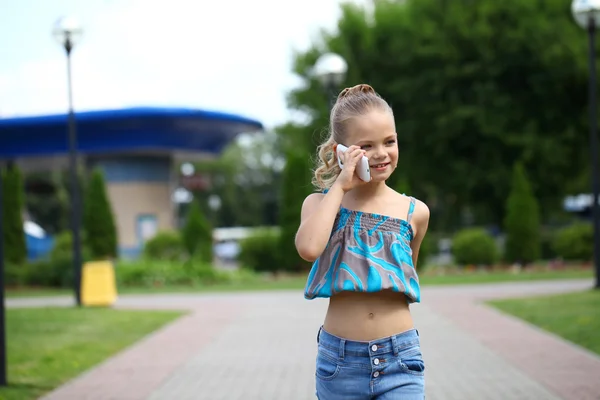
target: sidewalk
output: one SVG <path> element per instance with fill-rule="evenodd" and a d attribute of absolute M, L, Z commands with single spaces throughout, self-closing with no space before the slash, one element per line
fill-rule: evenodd
<path fill-rule="evenodd" d="M 314 399 L 314 366 L 316 347 L 316 333 L 325 313 L 327 301 L 304 301 L 301 292 L 282 291 L 238 294 L 125 296 L 118 301 L 118 308 L 188 308 L 191 313 L 147 337 L 130 348 L 47 395 L 43 400 L 181 400 L 190 399 L 303 400 Z M 592 287 L 591 279 L 567 282 L 544 282 L 424 288 L 423 303 L 412 307 L 421 338 L 426 365 L 427 398 L 435 400 L 467 399 L 600 400 L 600 357 L 536 328 L 480 304 L 482 299 L 572 291 Z M 33 306 L 48 303 L 45 299 L 11 299 L 7 306 Z M 56 304 L 68 304 L 69 300 L 55 299 Z"/>

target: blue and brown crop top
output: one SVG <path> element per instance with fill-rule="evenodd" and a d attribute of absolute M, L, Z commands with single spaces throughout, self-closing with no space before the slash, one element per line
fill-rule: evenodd
<path fill-rule="evenodd" d="M 410 223 L 415 206 L 415 199 L 410 196 L 410 205 L 406 220 L 382 215 L 351 210 L 341 207 L 336 217 L 329 241 L 321 256 L 314 262 L 308 277 L 304 295 L 305 299 L 326 298 L 343 291 L 374 292 L 388 289 L 405 294 L 409 303 L 420 302 L 420 289 L 418 276 L 412 260 L 412 250 L 410 246 L 414 233 Z"/>

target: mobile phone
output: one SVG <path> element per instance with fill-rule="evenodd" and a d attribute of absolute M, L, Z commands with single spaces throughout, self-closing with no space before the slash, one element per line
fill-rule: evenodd
<path fill-rule="evenodd" d="M 369 183 L 371 179 L 368 158 L 364 155 L 358 163 L 357 163 L 355 171 L 361 180 Z M 342 144 L 338 144 L 336 149 L 338 164 L 342 170 L 343 168 L 343 164 L 341 160 L 341 156 L 344 152 L 348 150 L 348 148 Z"/>

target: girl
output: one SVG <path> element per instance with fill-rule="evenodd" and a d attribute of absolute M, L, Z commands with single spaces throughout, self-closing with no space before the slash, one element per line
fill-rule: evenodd
<path fill-rule="evenodd" d="M 385 184 L 397 165 L 398 157 L 397 137 L 392 109 L 369 85 L 362 84 L 342 90 L 330 113 L 330 137 L 319 148 L 319 165 L 315 172 L 313 183 L 324 192 L 310 194 L 304 201 L 301 213 L 301 222 L 295 242 L 298 253 L 305 260 L 314 262 L 305 287 L 305 299 L 330 298 L 325 320 L 317 335 L 318 351 L 316 366 L 316 395 L 321 400 L 397 399 L 408 400 L 424 399 L 424 368 L 418 332 L 414 327 L 408 304 L 420 301 L 420 290 L 416 267 L 420 245 L 428 227 L 429 209 L 423 202 L 396 192 Z M 368 157 L 371 176 L 370 182 L 362 181 L 354 171 L 362 156 Z M 338 143 L 349 148 L 341 157 L 344 169 L 339 168 L 335 154 Z"/>

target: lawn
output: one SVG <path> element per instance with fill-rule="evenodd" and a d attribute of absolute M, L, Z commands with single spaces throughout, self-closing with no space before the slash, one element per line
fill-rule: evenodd
<path fill-rule="evenodd" d="M 489 304 L 507 313 L 518 317 L 590 350 L 600 355 L 600 290 L 590 290 L 586 291 L 556 295 L 547 295 L 539 297 L 489 301 Z"/>
<path fill-rule="evenodd" d="M 544 270 L 527 272 L 513 273 L 506 271 L 454 271 L 442 275 L 426 271 L 420 275 L 420 281 L 423 286 L 462 284 L 495 283 L 505 282 L 566 279 L 593 278 L 593 271 L 588 268 L 572 268 L 563 270 Z M 212 284 L 200 284 L 193 286 L 176 286 L 170 285 L 154 287 L 118 287 L 118 294 L 186 293 L 225 292 L 276 290 L 302 290 L 306 284 L 307 274 L 281 277 L 276 279 L 272 278 L 257 277 L 251 280 L 239 282 Z M 7 289 L 6 294 L 7 298 L 65 295 L 72 295 L 72 289 L 24 288 L 20 289 Z"/>
<path fill-rule="evenodd" d="M 0 400 L 33 400 L 139 340 L 146 335 L 181 315 L 181 312 L 161 311 L 137 311 L 87 308 L 39 308 L 35 309 L 6 309 L 8 382 L 10 386 L 0 388 Z"/>

